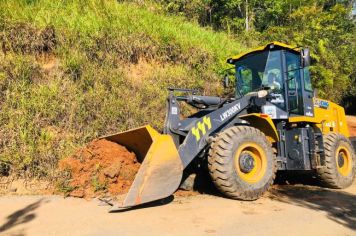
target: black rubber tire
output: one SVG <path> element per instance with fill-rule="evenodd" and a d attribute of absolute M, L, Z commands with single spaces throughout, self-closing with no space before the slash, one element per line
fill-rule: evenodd
<path fill-rule="evenodd" d="M 255 128 L 247 126 L 234 126 L 223 131 L 216 136 L 211 144 L 211 146 L 208 157 L 208 168 L 214 184 L 222 194 L 230 198 L 242 200 L 257 200 L 263 193 L 267 191 L 272 184 L 275 178 L 277 166 L 276 158 L 270 143 L 264 134 L 259 130 Z M 243 180 L 239 175 L 235 167 L 235 154 L 239 146 L 247 142 L 251 142 L 260 146 L 264 150 L 267 162 L 267 168 L 261 180 L 255 183 L 250 183 Z"/>
<path fill-rule="evenodd" d="M 323 141 L 325 153 L 325 160 L 326 164 L 325 167 L 321 168 L 317 170 L 318 176 L 323 186 L 331 188 L 340 189 L 345 188 L 351 185 L 355 177 L 356 169 L 356 159 L 355 152 L 353 148 L 349 139 L 344 136 L 340 134 L 333 133 L 329 133 L 323 137 Z M 340 174 L 337 168 L 336 157 L 336 152 L 341 144 L 346 148 L 347 148 L 351 156 L 352 162 L 351 172 L 346 176 Z"/>

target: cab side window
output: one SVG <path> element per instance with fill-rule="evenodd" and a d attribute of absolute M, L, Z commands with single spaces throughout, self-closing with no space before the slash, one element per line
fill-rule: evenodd
<path fill-rule="evenodd" d="M 238 68 L 236 72 L 237 73 L 236 77 L 238 78 L 237 83 L 238 88 L 237 88 L 242 94 L 246 94 L 252 91 L 251 82 L 252 84 L 253 79 L 252 74 L 252 70 L 249 68 L 242 66 Z"/>
<path fill-rule="evenodd" d="M 263 85 L 269 87 L 273 96 L 273 99 L 270 101 L 277 106 L 282 109 L 285 109 L 284 88 L 284 84 L 282 78 L 282 68 L 281 51 L 270 51 L 264 72 L 263 73 Z"/>
<path fill-rule="evenodd" d="M 268 56 L 268 58 L 266 66 L 263 75 L 263 84 L 266 86 L 270 87 L 274 92 L 281 93 L 283 89 L 282 73 L 280 72 L 282 71 L 281 64 L 282 64 L 281 59 L 281 52 L 279 51 L 271 51 Z"/>
<path fill-rule="evenodd" d="M 303 110 L 303 105 L 301 100 L 302 98 L 301 83 L 301 79 L 300 58 L 298 54 L 295 54 L 290 52 L 286 52 L 287 75 L 287 79 L 289 107 L 290 112 L 297 114 L 302 114 Z"/>
<path fill-rule="evenodd" d="M 300 64 L 299 57 L 294 54 L 290 53 L 287 53 L 286 55 L 287 67 L 287 72 L 288 88 L 291 89 L 296 89 L 296 82 L 300 77 L 300 70 L 299 72 Z"/>
<path fill-rule="evenodd" d="M 305 68 L 303 69 L 304 77 L 304 87 L 306 88 L 303 88 L 307 91 L 312 92 L 313 90 L 311 81 L 309 68 Z"/>

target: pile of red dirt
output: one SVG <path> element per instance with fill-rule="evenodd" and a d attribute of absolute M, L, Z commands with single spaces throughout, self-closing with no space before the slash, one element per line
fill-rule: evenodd
<path fill-rule="evenodd" d="M 348 126 L 350 134 L 351 137 L 356 136 L 356 116 L 346 116 Z"/>
<path fill-rule="evenodd" d="M 67 174 L 67 182 L 61 186 L 69 196 L 89 198 L 106 195 L 117 196 L 117 195 L 127 193 L 140 166 L 134 153 L 129 151 L 124 147 L 116 143 L 103 139 L 101 140 L 94 140 L 85 147 L 78 150 L 73 156 L 63 159 L 59 163 L 59 168 L 61 172 Z"/>

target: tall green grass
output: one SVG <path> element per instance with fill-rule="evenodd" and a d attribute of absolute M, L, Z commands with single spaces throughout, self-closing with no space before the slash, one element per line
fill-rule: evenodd
<path fill-rule="evenodd" d="M 170 86 L 199 88 L 203 93 L 220 93 L 220 71 L 226 67 L 226 58 L 245 49 L 239 42 L 225 34 L 202 28 L 179 17 L 165 16 L 136 5 L 108 0 L 64 0 L 60 1 L 42 0 L 1 0 L 0 5 L 0 92 L 0 174 L 24 174 L 34 176 L 54 176 L 58 160 L 72 153 L 75 148 L 99 136 L 149 123 L 158 129 L 162 127 L 165 111 L 166 88 Z M 135 70 L 141 71 L 134 77 Z"/>

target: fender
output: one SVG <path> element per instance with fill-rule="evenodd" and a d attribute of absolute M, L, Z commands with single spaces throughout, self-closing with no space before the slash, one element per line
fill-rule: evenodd
<path fill-rule="evenodd" d="M 279 141 L 279 138 L 277 130 L 272 120 L 267 114 L 252 113 L 248 114 L 239 116 L 240 119 L 250 122 L 250 126 L 254 127 L 260 130 L 266 135 L 270 142 L 274 143 L 275 142 Z"/>

